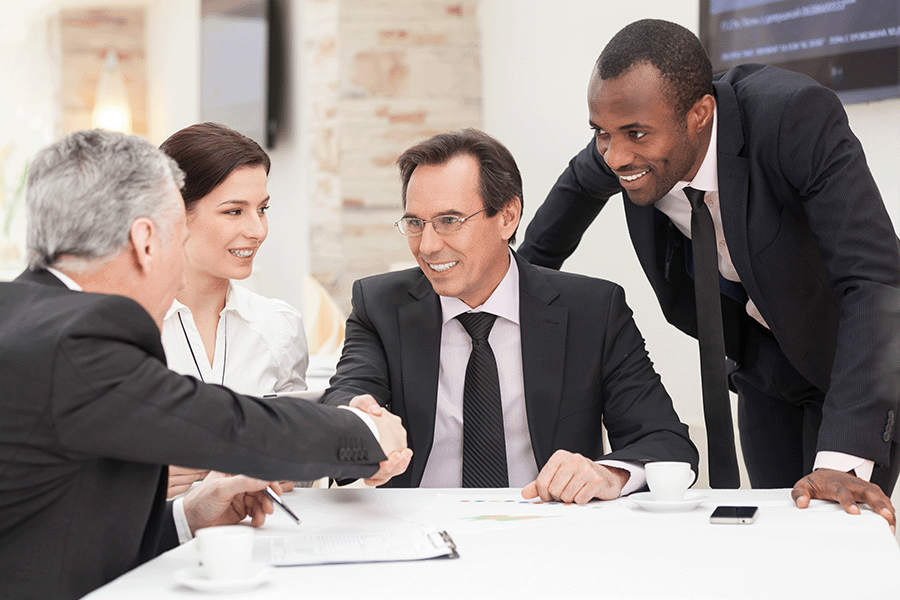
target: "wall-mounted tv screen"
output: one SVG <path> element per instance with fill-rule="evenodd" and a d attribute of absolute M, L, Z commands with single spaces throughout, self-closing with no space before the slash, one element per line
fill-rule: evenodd
<path fill-rule="evenodd" d="M 264 147 L 271 147 L 273 139 L 270 129 L 268 110 L 269 88 L 269 0 L 201 0 L 201 120 L 222 123 L 246 135 Z"/>
<path fill-rule="evenodd" d="M 711 57 L 714 72 L 720 72 L 742 63 L 761 63 L 775 65 L 804 74 L 835 90 L 844 103 L 872 101 L 900 95 L 900 0 L 794 0 L 790 1 L 754 0 L 700 0 L 700 37 Z"/>

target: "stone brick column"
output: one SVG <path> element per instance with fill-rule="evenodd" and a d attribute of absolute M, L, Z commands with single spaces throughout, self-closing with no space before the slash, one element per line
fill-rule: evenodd
<path fill-rule="evenodd" d="M 303 133 L 308 154 L 305 159 L 311 247 L 311 273 L 329 290 L 342 308 L 349 309 L 350 290 L 353 280 L 388 270 L 395 263 L 413 261 L 406 243 L 391 223 L 402 215 L 398 172 L 394 162 L 399 154 L 414 143 L 442 131 L 481 125 L 481 78 L 476 0 L 457 2 L 443 0 L 304 0 L 302 18 L 304 31 L 303 64 Z"/>

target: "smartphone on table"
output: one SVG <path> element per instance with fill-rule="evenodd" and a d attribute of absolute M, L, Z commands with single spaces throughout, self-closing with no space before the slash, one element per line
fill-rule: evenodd
<path fill-rule="evenodd" d="M 758 513 L 758 507 L 754 506 L 718 506 L 713 512 L 710 517 L 710 523 L 717 524 L 751 524 L 756 520 Z"/>

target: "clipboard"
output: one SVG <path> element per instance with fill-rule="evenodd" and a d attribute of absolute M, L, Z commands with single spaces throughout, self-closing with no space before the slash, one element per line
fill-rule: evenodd
<path fill-rule="evenodd" d="M 455 543 L 446 532 L 432 529 L 423 530 L 356 533 L 292 534 L 267 537 L 257 537 L 254 541 L 252 561 L 275 566 L 294 566 L 408 561 L 459 557 Z"/>

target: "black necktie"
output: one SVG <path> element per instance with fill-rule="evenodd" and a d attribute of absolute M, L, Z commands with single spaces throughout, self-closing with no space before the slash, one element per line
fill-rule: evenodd
<path fill-rule="evenodd" d="M 707 431 L 710 488 L 739 488 L 740 482 L 734 440 L 730 401 L 726 378 L 725 351 L 719 281 L 717 244 L 714 226 L 709 210 L 704 201 L 704 192 L 686 186 L 684 191 L 692 206 L 691 223 L 691 237 L 694 261 L 694 278 L 704 414 Z"/>
<path fill-rule="evenodd" d="M 472 339 L 472 350 L 466 370 L 463 398 L 463 439 L 462 484 L 463 488 L 508 488 L 508 476 L 499 381 L 496 360 L 487 339 L 496 318 L 492 313 L 462 313 L 456 316 Z"/>

